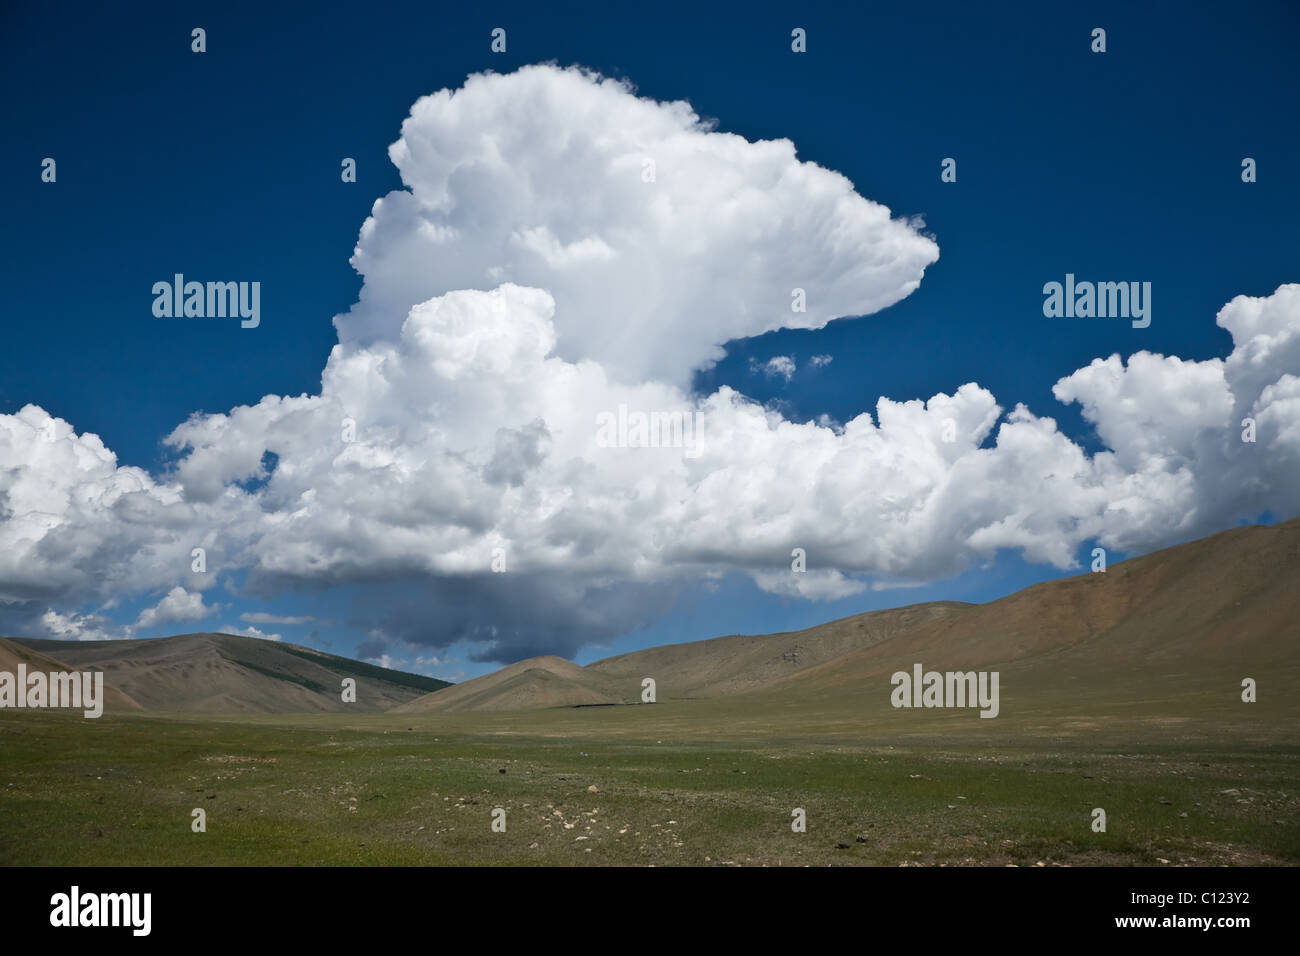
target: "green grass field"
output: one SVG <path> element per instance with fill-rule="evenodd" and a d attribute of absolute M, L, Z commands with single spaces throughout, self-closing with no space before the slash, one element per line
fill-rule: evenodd
<path fill-rule="evenodd" d="M 1226 707 L 1219 713 L 1177 718 L 1155 705 L 1087 720 L 1027 707 L 1018 714 L 983 722 L 972 712 L 880 712 L 866 724 L 841 708 L 736 698 L 492 715 L 214 718 L 107 715 L 99 720 L 39 711 L 0 711 L 0 863 L 11 865 L 1131 865 L 1294 865 L 1300 858 L 1300 750 L 1294 721 Z M 791 832 L 794 808 L 806 810 L 807 833 Z M 1106 833 L 1091 830 L 1094 807 L 1107 810 Z M 206 810 L 206 833 L 190 829 L 194 808 Z M 506 810 L 506 832 L 492 831 L 492 810 Z"/>

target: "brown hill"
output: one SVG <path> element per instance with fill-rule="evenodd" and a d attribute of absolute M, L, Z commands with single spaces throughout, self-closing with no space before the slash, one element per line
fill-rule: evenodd
<path fill-rule="evenodd" d="M 761 694 L 768 699 L 861 709 L 862 694 L 878 704 L 890 674 L 921 662 L 927 670 L 999 670 L 1005 690 L 1015 687 L 1019 700 L 1056 695 L 1134 700 L 1209 693 L 1231 696 L 1243 677 L 1254 677 L 1271 692 L 1300 676 L 1300 525 L 1299 518 L 1281 525 L 1240 528 L 1112 565 L 1105 573 L 1087 573 L 1033 586 L 986 605 L 937 602 L 861 614 L 800 631 L 762 636 L 736 635 L 627 653 L 582 667 L 557 657 L 533 658 L 459 685 L 377 667 L 298 646 L 214 633 L 146 640 L 95 642 L 0 640 L 0 669 L 28 654 L 32 661 L 56 658 L 42 669 L 101 669 L 121 697 L 112 707 L 204 712 L 356 712 L 451 713 L 465 711 L 510 711 L 638 702 L 643 677 L 654 678 L 659 701 Z M 358 703 L 343 704 L 339 687 L 344 676 L 357 680 Z"/>
<path fill-rule="evenodd" d="M 380 712 L 446 685 L 445 682 L 375 666 L 296 645 L 223 634 L 191 634 L 165 638 L 112 641 L 70 642 L 16 638 L 11 642 L 37 652 L 58 654 L 70 667 L 103 669 L 109 682 L 122 689 L 147 710 L 240 713 Z M 343 703 L 341 692 L 343 678 L 356 680 L 356 703 Z"/>
<path fill-rule="evenodd" d="M 1300 519 L 1282 525 L 1239 528 L 1116 564 L 1103 573 L 1089 573 L 1035 585 L 998 600 L 925 625 L 773 683 L 768 689 L 795 696 L 847 692 L 919 662 L 934 670 L 1001 670 L 1003 683 L 1044 695 L 1060 694 L 1152 698 L 1185 694 L 1219 684 L 1230 699 L 1245 676 L 1278 686 L 1300 671 Z"/>
<path fill-rule="evenodd" d="M 470 711 L 499 711 L 627 703 L 634 697 L 617 692 L 612 681 L 559 657 L 547 656 L 517 662 L 490 674 L 433 692 L 395 708 L 396 713 L 424 713 Z"/>
<path fill-rule="evenodd" d="M 805 702 L 888 691 L 890 674 L 921 662 L 927 670 L 1000 670 L 1004 687 L 1013 686 L 1021 697 L 1063 694 L 1138 699 L 1212 691 L 1231 699 L 1245 676 L 1276 686 L 1300 676 L 1300 518 L 1280 525 L 1243 527 L 1115 564 L 1103 573 L 1088 573 L 1039 584 L 984 605 L 938 602 L 861 614 L 800 631 L 761 636 L 737 635 L 646 649 L 598 661 L 582 668 L 554 657 L 526 661 L 411 703 L 406 710 L 501 710 L 639 700 L 642 678 L 654 678 L 659 700 L 760 693 Z"/>
<path fill-rule="evenodd" d="M 855 615 L 800 631 L 757 636 L 735 635 L 695 642 L 660 646 L 600 660 L 583 669 L 611 680 L 619 689 L 639 700 L 641 680 L 647 676 L 655 679 L 657 696 L 678 698 L 725 696 L 758 690 L 791 675 L 836 661 L 849 652 L 885 643 L 903 634 L 958 616 L 976 605 L 953 602 L 934 602 Z"/>
<path fill-rule="evenodd" d="M 73 667 L 64 662 L 10 640 L 0 638 L 0 671 L 16 674 L 19 663 L 26 664 L 28 672 L 38 671 L 46 673 L 79 670 L 101 670 L 96 667 Z M 139 703 L 110 683 L 106 673 L 104 688 L 103 714 L 125 711 L 138 711 L 142 709 Z"/>

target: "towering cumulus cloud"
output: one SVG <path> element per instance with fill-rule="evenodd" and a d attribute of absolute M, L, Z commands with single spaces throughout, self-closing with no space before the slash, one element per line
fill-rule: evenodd
<path fill-rule="evenodd" d="M 506 76 L 487 75 L 418 101 L 390 153 L 407 187 L 376 202 L 352 260 L 365 279 L 359 303 L 335 321 L 339 334 L 316 396 L 277 398 L 184 422 L 167 439 L 180 458 L 164 476 L 120 466 L 100 442 L 31 406 L 0 420 L 0 598 L 30 631 L 72 636 L 97 634 L 104 603 L 127 592 L 151 596 L 139 623 L 190 619 L 208 609 L 189 564 L 192 547 L 203 546 L 217 575 L 239 568 L 258 588 L 350 584 L 380 634 L 432 646 L 475 640 L 484 660 L 559 652 L 652 622 L 677 589 L 726 572 L 747 572 L 762 589 L 817 600 L 855 594 L 879 578 L 923 580 L 951 574 L 1004 548 L 1067 569 L 1083 541 L 1134 551 L 1221 528 L 1269 509 L 1286 517 L 1300 512 L 1300 378 L 1300 285 L 1230 302 L 1217 317 L 1235 343 L 1228 360 L 1192 361 L 1146 353 L 1100 359 L 1057 382 L 1056 399 L 1079 404 L 1108 448 L 1092 456 L 1022 404 L 1008 411 L 975 382 L 921 402 L 883 399 L 845 424 L 795 423 L 725 387 L 707 396 L 689 392 L 692 373 L 719 359 L 724 342 L 783 327 L 817 328 L 838 316 L 870 314 L 911 293 L 939 252 L 915 227 L 855 193 L 845 177 L 797 160 L 788 141 L 753 143 L 709 128 L 685 105 L 640 100 L 625 85 L 576 70 L 534 66 Z M 793 547 L 810 555 L 808 574 L 789 573 Z M 1244 418 L 1255 420 L 1256 443 L 1241 442 Z M 792 311 L 792 289 L 805 290 L 807 311 Z"/>
<path fill-rule="evenodd" d="M 548 290 L 555 303 L 556 355 L 570 361 L 595 360 L 613 380 L 634 383 L 650 380 L 686 386 L 692 371 L 722 357 L 722 343 L 781 328 L 820 328 L 835 317 L 873 313 L 914 292 L 926 267 L 938 259 L 937 246 L 883 207 L 856 194 L 847 178 L 798 159 L 788 139 L 755 143 L 711 129 L 683 102 L 665 104 L 635 97 L 625 84 L 579 71 L 529 66 L 509 76 L 475 75 L 459 91 L 444 91 L 418 100 L 389 153 L 408 189 L 376 202 L 352 261 L 366 279 L 359 304 L 336 322 L 343 343 L 396 339 L 411 307 L 453 289 L 492 289 L 504 281 Z M 791 312 L 791 292 L 797 287 L 809 291 L 806 312 Z"/>

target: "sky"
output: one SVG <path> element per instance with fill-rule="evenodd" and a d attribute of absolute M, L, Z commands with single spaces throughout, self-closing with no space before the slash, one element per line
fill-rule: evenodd
<path fill-rule="evenodd" d="M 691 5 L 502 4 L 465 10 L 430 4 L 136 5 L 129 11 L 11 3 L 0 16 L 4 286 L 0 361 L 0 634 L 94 640 L 217 630 L 301 643 L 454 681 L 542 652 L 587 661 L 660 643 L 796 629 L 861 611 L 927 600 L 989 601 L 1034 582 L 1088 571 L 1099 546 L 1110 562 L 1227 528 L 1300 515 L 1300 126 L 1299 9 L 1293 3 L 1158 4 L 753 4 L 743 14 Z M 158 314 L 156 282 L 257 282 L 257 326 L 229 317 Z M 1046 284 L 1076 281 L 1138 283 L 1150 318 L 1045 314 Z M 647 448 L 598 426 L 622 407 L 700 423 L 697 447 Z"/>

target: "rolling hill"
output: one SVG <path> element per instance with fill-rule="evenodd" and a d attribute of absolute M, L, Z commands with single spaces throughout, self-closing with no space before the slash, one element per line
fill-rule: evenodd
<path fill-rule="evenodd" d="M 379 667 L 297 645 L 223 634 L 193 634 L 153 639 L 77 642 L 13 638 L 10 643 L 41 654 L 54 655 L 69 668 L 104 670 L 106 682 L 122 690 L 147 711 L 242 713 L 380 712 L 448 685 L 443 681 Z M 344 703 L 340 695 L 343 678 L 356 679 L 356 703 Z"/>
<path fill-rule="evenodd" d="M 0 672 L 17 673 L 18 664 L 25 664 L 29 673 L 36 671 L 47 673 L 68 671 L 76 669 L 63 662 L 17 642 L 0 638 Z M 103 692 L 104 696 L 103 706 L 104 712 L 139 711 L 143 708 L 139 703 L 113 685 L 106 676 Z M 42 643 L 61 644 L 66 642 L 52 641 Z M 86 668 L 94 671 L 99 668 Z"/>
<path fill-rule="evenodd" d="M 517 662 L 490 674 L 430 693 L 394 708 L 399 713 L 451 713 L 465 711 L 500 711 L 629 703 L 638 698 L 640 694 L 621 693 L 617 682 L 562 658 L 547 656 Z"/>
<path fill-rule="evenodd" d="M 659 701 L 740 697 L 834 707 L 866 696 L 879 705 L 891 674 L 920 662 L 928 670 L 998 670 L 1020 701 L 1068 694 L 1073 699 L 1147 700 L 1210 693 L 1232 700 L 1242 678 L 1252 677 L 1271 688 L 1300 675 L 1300 529 L 1300 518 L 1280 525 L 1243 527 L 1111 565 L 1104 573 L 1088 573 L 1038 584 L 987 604 L 934 602 L 859 614 L 799 631 L 760 636 L 738 635 L 649 648 L 581 666 L 555 656 L 528 659 L 458 685 L 349 660 L 301 646 L 220 634 L 195 634 L 148 640 L 81 642 L 23 639 L 0 640 L 0 669 L 22 657 L 59 662 L 44 668 L 103 669 L 123 709 L 217 713 L 393 712 L 408 714 L 520 711 L 638 703 L 643 677 L 654 678 Z M 343 704 L 339 686 L 346 676 L 357 680 L 357 703 Z"/>
<path fill-rule="evenodd" d="M 1276 693 L 1300 674 L 1300 519 L 1282 525 L 1239 528 L 1116 564 L 1105 571 L 1045 582 L 851 652 L 831 662 L 773 681 L 768 690 L 798 696 L 844 693 L 920 662 L 939 670 L 1000 669 L 1004 688 L 1011 686 L 1040 698 L 1066 694 L 1073 698 L 1104 697 L 1153 700 L 1214 691 L 1228 701 L 1239 700 L 1241 679 L 1250 676 Z"/>
<path fill-rule="evenodd" d="M 1147 699 L 1211 692 L 1235 701 L 1242 677 L 1277 685 L 1300 676 L 1300 518 L 1280 525 L 1242 527 L 1112 565 L 1103 573 L 1089 573 L 1038 584 L 984 605 L 936 602 L 860 614 L 800 631 L 761 636 L 734 635 L 696 642 L 660 646 L 604 659 L 581 668 L 553 657 L 521 661 L 491 675 L 417 699 L 401 708 L 408 712 L 529 709 L 593 702 L 637 702 L 643 677 L 655 678 L 659 700 L 761 694 L 781 700 L 826 701 L 869 693 L 877 703 L 887 699 L 889 674 L 921 662 L 927 670 L 998 670 L 1023 699 L 1064 694 L 1078 698 Z"/>

